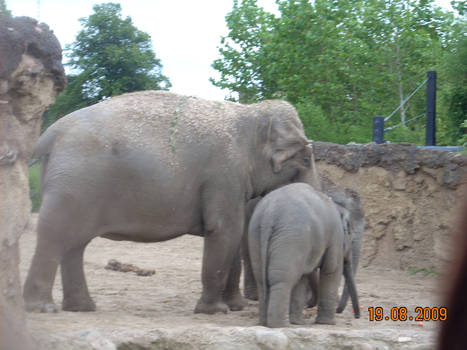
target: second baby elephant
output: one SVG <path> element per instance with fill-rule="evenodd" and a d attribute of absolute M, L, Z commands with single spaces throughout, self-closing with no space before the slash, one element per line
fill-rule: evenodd
<path fill-rule="evenodd" d="M 340 213 L 335 203 L 327 196 L 305 183 L 297 183 L 282 187 L 266 195 L 257 205 L 250 221 L 248 237 L 249 250 L 254 276 L 257 282 L 259 301 L 260 324 L 269 327 L 284 327 L 291 323 L 303 325 L 302 312 L 306 302 L 309 275 L 316 269 L 320 268 L 318 311 L 316 323 L 335 324 L 335 316 L 339 283 L 343 270 L 345 244 L 350 244 L 350 239 L 344 232 Z M 350 269 L 346 269 L 346 281 L 352 298 L 357 298 L 355 285 Z"/>

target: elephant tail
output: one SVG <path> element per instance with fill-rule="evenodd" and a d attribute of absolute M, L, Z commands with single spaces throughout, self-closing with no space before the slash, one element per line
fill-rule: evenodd
<path fill-rule="evenodd" d="M 34 152 L 32 158 L 34 162 L 41 162 L 40 189 L 42 195 L 44 187 L 44 182 L 46 175 L 49 157 L 55 143 L 57 137 L 57 133 L 56 129 L 52 126 L 43 133 L 40 137 L 38 141 Z"/>
<path fill-rule="evenodd" d="M 40 136 L 35 148 L 32 158 L 42 161 L 44 157 L 48 156 L 52 149 L 56 139 L 57 135 L 57 130 L 53 126 L 49 128 Z"/>

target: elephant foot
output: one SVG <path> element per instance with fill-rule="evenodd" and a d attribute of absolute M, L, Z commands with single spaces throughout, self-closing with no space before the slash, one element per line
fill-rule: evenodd
<path fill-rule="evenodd" d="M 25 304 L 25 308 L 27 312 L 46 313 L 54 313 L 58 312 L 58 309 L 56 305 L 52 302 L 27 302 L 26 300 Z"/>
<path fill-rule="evenodd" d="M 240 311 L 244 309 L 248 304 L 248 303 L 244 297 L 241 294 L 237 294 L 231 297 L 225 298 L 224 297 L 224 301 L 228 306 L 231 311 Z"/>
<path fill-rule="evenodd" d="M 302 316 L 292 316 L 291 314 L 290 319 L 290 323 L 296 325 L 305 325 L 306 323 L 306 322 Z"/>
<path fill-rule="evenodd" d="M 319 312 L 315 322 L 317 324 L 321 324 L 334 325 L 336 324 L 335 317 L 334 315 L 330 316 L 326 316 L 320 315 Z"/>
<path fill-rule="evenodd" d="M 250 300 L 256 301 L 258 300 L 258 296 L 257 289 L 255 288 L 245 288 L 244 291 L 245 298 L 249 299 Z"/>
<path fill-rule="evenodd" d="M 267 327 L 272 328 L 281 328 L 290 326 L 289 322 L 282 320 L 268 320 L 267 323 Z"/>
<path fill-rule="evenodd" d="M 91 299 L 74 300 L 70 300 L 64 299 L 62 304 L 62 308 L 64 311 L 79 312 L 91 312 L 96 310 L 96 306 L 93 300 Z"/>
<path fill-rule="evenodd" d="M 229 308 L 227 304 L 224 302 L 207 303 L 203 301 L 200 299 L 197 304 L 195 308 L 194 313 L 214 314 L 219 312 L 223 313 L 227 313 Z"/>
<path fill-rule="evenodd" d="M 307 308 L 312 308 L 316 306 L 317 304 L 317 299 L 314 295 L 308 300 L 307 304 Z"/>

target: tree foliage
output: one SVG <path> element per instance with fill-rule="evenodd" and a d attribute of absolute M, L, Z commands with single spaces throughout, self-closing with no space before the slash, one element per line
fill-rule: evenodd
<path fill-rule="evenodd" d="M 4 15 L 11 16 L 11 11 L 8 10 L 6 5 L 5 0 L 0 0 L 0 15 Z"/>
<path fill-rule="evenodd" d="M 153 89 L 168 89 L 171 85 L 168 78 L 162 74 L 162 64 L 153 51 L 150 36 L 134 26 L 130 17 L 122 18 L 120 5 L 113 3 L 97 4 L 93 7 L 94 13 L 87 18 L 80 18 L 82 29 L 78 34 L 74 43 L 67 45 L 65 51 L 69 61 L 67 65 L 71 68 L 73 73 L 68 76 L 68 85 L 66 90 L 58 97 L 56 102 L 45 115 L 46 124 L 70 112 L 109 97 L 128 92 Z"/>
<path fill-rule="evenodd" d="M 444 86 L 442 103 L 446 106 L 449 117 L 447 120 L 447 128 L 446 132 L 448 137 L 453 140 L 457 140 L 461 144 L 467 142 L 467 138 L 466 134 L 467 130 L 467 30 L 463 26 L 463 29 L 455 42 L 451 45 L 450 49 L 443 62 L 442 71 L 447 82 Z"/>
<path fill-rule="evenodd" d="M 261 9 L 254 0 L 234 1 L 233 11 L 225 17 L 230 34 L 222 39 L 220 49 L 221 58 L 214 61 L 213 67 L 221 73 L 219 80 L 210 80 L 217 86 L 229 90 L 232 97 L 248 102 L 269 98 L 282 97 L 296 105 L 309 136 L 316 139 L 343 143 L 351 141 L 366 142 L 371 140 L 372 118 L 376 115 L 388 115 L 419 85 L 425 80 L 426 72 L 438 68 L 458 35 L 457 29 L 466 23 L 455 19 L 453 14 L 441 9 L 428 0 L 358 0 L 354 1 L 338 0 L 277 0 L 280 16 L 275 17 Z M 401 123 L 402 126 L 387 134 L 387 138 L 394 141 L 422 142 L 424 132 L 424 117 L 406 124 L 411 119 L 424 113 L 425 107 L 425 96 L 423 88 L 389 121 L 388 126 Z M 441 110 L 440 118 L 446 117 Z"/>

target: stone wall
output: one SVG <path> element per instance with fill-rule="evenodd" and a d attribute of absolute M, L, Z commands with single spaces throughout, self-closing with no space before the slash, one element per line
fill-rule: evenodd
<path fill-rule="evenodd" d="M 354 189 L 361 195 L 365 211 L 367 226 L 363 239 L 361 266 L 373 264 L 405 269 L 423 269 L 441 271 L 443 262 L 449 261 L 451 244 L 450 232 L 462 193 L 466 190 L 466 177 L 467 155 L 449 152 L 418 148 L 410 144 L 394 144 L 338 145 L 330 143 L 314 142 L 314 147 L 318 170 L 340 185 Z"/>
<path fill-rule="evenodd" d="M 61 48 L 56 38 L 46 25 L 37 23 L 34 19 L 23 17 L 11 18 L 0 14 L 0 226 L 0 350 L 21 349 L 26 350 L 34 348 L 34 344 L 28 336 L 25 325 L 25 317 L 18 270 L 19 255 L 18 248 L 18 240 L 27 225 L 30 215 L 28 172 L 27 164 L 39 135 L 42 112 L 54 101 L 56 95 L 65 88 L 65 76 L 61 61 Z"/>

